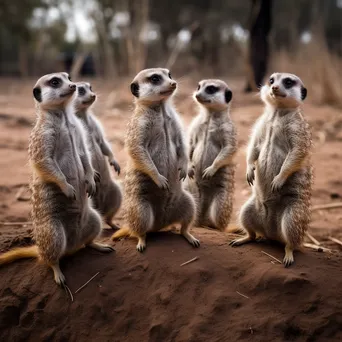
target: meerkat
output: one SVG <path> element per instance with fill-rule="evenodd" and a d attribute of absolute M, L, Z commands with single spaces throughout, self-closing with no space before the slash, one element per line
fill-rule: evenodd
<path fill-rule="evenodd" d="M 236 132 L 235 126 L 230 117 L 229 110 L 232 94 L 226 83 L 220 80 L 203 80 L 199 83 L 197 91 L 194 94 L 194 98 L 200 107 L 200 112 L 190 125 L 189 134 L 189 160 L 190 164 L 187 182 L 187 187 L 197 201 L 197 214 L 195 225 L 217 229 L 221 231 L 225 230 L 229 223 L 233 206 L 233 199 L 235 166 L 232 161 L 237 149 Z"/>
<path fill-rule="evenodd" d="M 91 107 L 96 99 L 96 95 L 92 90 L 90 83 L 77 82 L 77 93 L 73 99 L 73 103 L 77 117 L 83 122 L 86 128 L 90 151 L 91 151 L 92 165 L 99 173 L 101 181 L 97 185 L 97 190 L 93 198 L 94 207 L 98 210 L 103 217 L 106 223 L 113 229 L 119 229 L 112 221 L 114 216 L 118 211 L 121 205 L 122 199 L 122 194 L 119 185 L 112 179 L 108 165 L 111 165 L 118 174 L 120 174 L 120 165 L 116 160 L 109 144 L 105 138 L 104 132 L 101 124 L 92 113 Z"/>
<path fill-rule="evenodd" d="M 176 223 L 181 223 L 181 233 L 192 246 L 198 247 L 200 243 L 189 231 L 195 217 L 195 203 L 191 195 L 183 189 L 181 181 L 187 177 L 188 159 L 182 129 L 178 115 L 172 103 L 172 97 L 177 87 L 177 83 L 171 77 L 169 70 L 160 68 L 154 69 L 146 69 L 137 74 L 131 84 L 131 91 L 135 98 L 135 108 L 134 113 L 129 123 L 125 143 L 130 157 L 125 178 L 125 217 L 129 227 L 123 228 L 114 234 L 112 238 L 116 239 L 128 235 L 138 238 L 137 250 L 141 252 L 146 248 L 146 233 L 159 230 Z"/>
<path fill-rule="evenodd" d="M 70 107 L 70 101 L 76 90 L 76 84 L 72 83 L 67 73 L 47 74 L 38 80 L 33 90 L 36 107 L 37 120 L 30 136 L 29 147 L 29 159 L 32 170 L 32 178 L 30 184 L 32 195 L 32 219 L 34 230 L 35 246 L 14 249 L 0 256 L 0 264 L 8 263 L 21 258 L 39 258 L 53 270 L 55 282 L 61 286 L 66 286 L 65 278 L 59 266 L 59 260 L 64 256 L 73 253 L 85 245 L 102 252 L 109 252 L 114 251 L 112 247 L 94 242 L 101 230 L 101 219 L 98 213 L 91 207 L 88 196 L 94 196 L 96 189 L 95 177 L 97 176 L 92 167 L 90 158 L 86 144 L 85 132 L 81 123 L 74 114 Z"/>
<path fill-rule="evenodd" d="M 293 74 L 281 73 L 273 73 L 269 79 L 268 83 L 261 88 L 261 98 L 265 105 L 264 113 L 257 121 L 253 129 L 247 152 L 247 181 L 249 185 L 253 186 L 252 195 L 242 207 L 239 216 L 240 223 L 247 233 L 247 236 L 230 242 L 232 246 L 238 246 L 256 239 L 257 235 L 280 242 L 285 244 L 285 256 L 283 260 L 285 267 L 290 266 L 294 261 L 293 251 L 301 245 L 310 220 L 310 209 L 312 178 L 311 153 L 312 141 L 309 126 L 304 118 L 300 107 L 302 102 L 307 97 L 307 91 L 300 78 Z"/>

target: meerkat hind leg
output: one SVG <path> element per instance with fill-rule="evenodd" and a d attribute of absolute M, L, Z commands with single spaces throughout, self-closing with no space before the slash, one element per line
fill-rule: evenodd
<path fill-rule="evenodd" d="M 288 267 L 292 265 L 294 261 L 293 250 L 294 249 L 289 246 L 290 245 L 286 245 L 285 248 L 285 255 L 283 259 L 283 263 L 285 267 Z"/>
<path fill-rule="evenodd" d="M 135 236 L 138 238 L 138 243 L 136 247 L 136 248 L 139 252 L 143 252 L 146 248 L 146 234 L 142 234 L 144 235 Z"/>
<path fill-rule="evenodd" d="M 60 268 L 59 262 L 49 265 L 50 267 L 53 271 L 54 275 L 54 279 L 57 284 L 58 285 L 64 287 L 65 283 L 65 277 Z"/>
<path fill-rule="evenodd" d="M 87 245 L 87 246 L 93 249 L 103 253 L 109 253 L 115 251 L 115 249 L 111 246 L 107 244 L 104 244 L 96 242 L 92 242 L 88 244 Z"/>
<path fill-rule="evenodd" d="M 234 247 L 236 246 L 240 246 L 247 243 L 254 242 L 256 241 L 256 235 L 253 233 L 248 233 L 248 235 L 244 237 L 232 240 L 229 244 L 229 245 Z"/>

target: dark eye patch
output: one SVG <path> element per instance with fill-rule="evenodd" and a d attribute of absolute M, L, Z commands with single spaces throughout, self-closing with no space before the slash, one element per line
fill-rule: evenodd
<path fill-rule="evenodd" d="M 225 99 L 226 103 L 229 103 L 231 101 L 232 97 L 232 91 L 228 89 L 226 89 L 225 94 Z"/>
<path fill-rule="evenodd" d="M 171 80 L 172 78 L 171 73 L 168 74 L 168 75 Z"/>
<path fill-rule="evenodd" d="M 197 89 L 198 90 L 200 90 L 200 86 L 201 87 L 199 83 Z"/>
<path fill-rule="evenodd" d="M 86 92 L 85 88 L 83 87 L 78 87 L 78 92 L 79 96 L 84 96 Z"/>
<path fill-rule="evenodd" d="M 272 76 L 269 80 L 269 84 L 270 82 L 271 86 L 274 82 L 274 78 Z"/>
<path fill-rule="evenodd" d="M 208 94 L 212 94 L 216 93 L 219 89 L 218 87 L 211 85 L 209 87 L 208 85 L 205 89 L 205 92 Z"/>
<path fill-rule="evenodd" d="M 50 86 L 54 88 L 58 88 L 61 87 L 62 83 L 62 80 L 59 78 L 55 77 L 53 78 L 48 82 Z"/>
<path fill-rule="evenodd" d="M 296 81 L 295 81 L 290 78 L 285 78 L 282 82 L 284 86 L 286 89 L 290 89 L 292 87 L 296 84 Z"/>
<path fill-rule="evenodd" d="M 162 77 L 161 76 L 157 74 L 154 74 L 148 78 L 151 83 L 156 85 L 161 83 L 162 79 Z"/>
<path fill-rule="evenodd" d="M 68 74 L 68 80 L 71 81 L 71 78 Z"/>
<path fill-rule="evenodd" d="M 307 89 L 304 87 L 302 87 L 301 90 L 301 96 L 302 102 L 307 96 Z"/>

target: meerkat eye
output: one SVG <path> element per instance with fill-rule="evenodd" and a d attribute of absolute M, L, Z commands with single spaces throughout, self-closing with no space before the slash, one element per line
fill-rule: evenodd
<path fill-rule="evenodd" d="M 270 82 L 271 86 L 274 82 L 274 78 L 272 76 L 269 80 L 269 84 Z"/>
<path fill-rule="evenodd" d="M 156 84 L 160 83 L 162 79 L 160 75 L 156 74 L 153 75 L 148 79 L 152 82 L 150 83 Z"/>
<path fill-rule="evenodd" d="M 71 82 L 72 81 L 70 76 L 68 74 L 68 80 Z"/>
<path fill-rule="evenodd" d="M 212 86 L 207 86 L 205 90 L 206 93 L 208 94 L 212 94 L 216 93 L 219 89 L 218 87 L 214 86 L 210 85 Z"/>
<path fill-rule="evenodd" d="M 285 78 L 283 81 L 283 83 L 286 89 L 288 89 L 294 86 L 296 82 L 290 78 Z"/>
<path fill-rule="evenodd" d="M 171 73 L 168 74 L 168 75 L 171 80 L 172 78 Z"/>
<path fill-rule="evenodd" d="M 198 84 L 198 86 L 197 90 L 200 90 L 200 84 Z"/>
<path fill-rule="evenodd" d="M 79 86 L 78 91 L 79 96 L 84 96 L 86 92 L 85 88 L 84 87 L 80 87 Z"/>
<path fill-rule="evenodd" d="M 92 86 L 90 84 L 89 89 L 91 91 L 93 91 Z"/>
<path fill-rule="evenodd" d="M 56 88 L 60 86 L 61 80 L 59 78 L 53 77 L 55 78 L 52 78 L 49 82 L 52 87 Z"/>

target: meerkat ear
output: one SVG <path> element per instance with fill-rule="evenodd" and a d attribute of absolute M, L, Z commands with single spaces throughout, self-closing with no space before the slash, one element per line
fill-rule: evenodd
<path fill-rule="evenodd" d="M 232 93 L 231 90 L 227 89 L 225 92 L 225 100 L 227 104 L 231 101 L 232 97 Z"/>
<path fill-rule="evenodd" d="M 301 99 L 304 100 L 306 98 L 307 94 L 307 89 L 304 87 L 302 87 L 301 90 Z"/>
<path fill-rule="evenodd" d="M 132 83 L 130 86 L 132 94 L 136 97 L 138 98 L 139 96 L 139 84 L 135 83 Z"/>
<path fill-rule="evenodd" d="M 33 95 L 35 99 L 39 102 L 41 102 L 42 101 L 41 90 L 39 87 L 37 87 L 33 89 Z"/>

